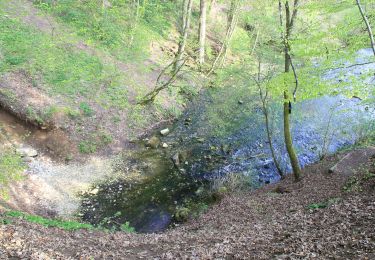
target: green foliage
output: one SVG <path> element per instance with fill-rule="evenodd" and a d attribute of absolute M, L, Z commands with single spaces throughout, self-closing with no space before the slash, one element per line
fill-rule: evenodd
<path fill-rule="evenodd" d="M 359 177 L 359 176 L 354 175 L 356 176 L 352 176 L 348 179 L 343 188 L 344 191 L 349 192 L 361 192 L 363 190 L 361 185 L 361 181 Z"/>
<path fill-rule="evenodd" d="M 367 181 L 371 179 L 375 178 L 375 173 L 373 172 L 367 171 L 364 173 L 363 180 L 366 181 Z"/>
<path fill-rule="evenodd" d="M 95 153 L 97 151 L 97 147 L 96 143 L 90 140 L 85 140 L 87 141 L 81 141 L 78 146 L 80 153 L 87 154 Z"/>
<path fill-rule="evenodd" d="M 10 150 L 6 150 L 4 151 L 0 151 L 0 197 L 7 198 L 7 186 L 10 182 L 14 181 L 18 181 L 22 179 L 22 173 L 25 168 L 25 166 L 20 156 L 14 153 Z"/>
<path fill-rule="evenodd" d="M 112 143 L 113 139 L 113 137 L 108 133 L 104 131 L 99 131 L 90 135 L 87 139 L 80 142 L 78 146 L 80 152 L 84 154 L 91 154 L 96 152 L 98 148 L 101 148 Z"/>
<path fill-rule="evenodd" d="M 84 102 L 81 102 L 80 104 L 80 108 L 84 115 L 88 117 L 92 116 L 94 113 L 94 112 L 90 106 L 90 105 Z"/>
<path fill-rule="evenodd" d="M 82 2 L 73 0 L 67 0 L 55 2 L 47 0 L 34 0 L 35 6 L 52 15 L 72 28 L 79 36 L 83 37 L 88 45 L 98 45 L 103 48 L 107 49 L 118 58 L 122 60 L 134 59 L 139 60 L 146 58 L 148 50 L 149 43 L 160 35 L 166 35 L 171 26 L 170 15 L 174 15 L 176 8 L 176 3 L 161 1 L 140 1 L 140 7 L 130 1 L 109 1 L 110 5 L 105 7 L 101 1 Z"/>
<path fill-rule="evenodd" d="M 129 222 L 126 222 L 120 226 L 121 231 L 128 233 L 134 233 L 135 231 L 134 227 L 131 227 Z"/>
<path fill-rule="evenodd" d="M 99 57 L 78 49 L 70 42 L 71 40 L 64 37 L 58 38 L 54 38 L 33 28 L 23 24 L 19 21 L 5 16 L 0 16 L 0 46 L 4 59 L 0 59 L 0 72 L 15 71 L 22 70 L 32 81 L 51 95 L 61 95 L 69 100 L 75 100 L 79 97 L 83 97 L 105 105 L 108 107 L 117 106 L 122 109 L 127 107 L 127 88 L 121 82 L 125 76 L 118 73 L 113 64 L 107 64 L 103 65 Z M 105 92 L 97 92 L 99 88 L 105 84 Z M 33 78 L 42 78 L 42 82 L 38 82 Z M 17 63 L 9 61 L 17 59 Z M 91 113 L 84 107 L 86 113 Z M 10 95 L 12 93 L 4 93 Z"/>
<path fill-rule="evenodd" d="M 73 230 L 84 229 L 93 230 L 94 228 L 92 225 L 78 222 L 74 221 L 70 221 L 55 219 L 49 219 L 41 217 L 42 216 L 31 215 L 18 211 L 7 211 L 5 215 L 9 217 L 21 218 L 29 222 L 39 224 L 48 227 L 57 227 L 66 230 Z"/>
<path fill-rule="evenodd" d="M 39 125 L 43 125 L 44 124 L 44 120 L 40 114 L 36 111 L 35 110 L 33 107 L 29 106 L 26 109 L 26 114 L 29 119 L 36 121 Z"/>
<path fill-rule="evenodd" d="M 333 198 L 326 201 L 317 203 L 315 203 L 311 204 L 306 207 L 309 209 L 319 209 L 326 208 L 337 203 L 341 201 L 341 198 Z"/>
<path fill-rule="evenodd" d="M 0 225 L 7 225 L 12 223 L 12 221 L 8 219 L 4 218 L 0 218 Z"/>
<path fill-rule="evenodd" d="M 181 222 L 187 221 L 190 215 L 190 209 L 188 207 L 180 206 L 178 207 L 177 207 L 174 215 L 176 220 L 176 221 Z"/>
<path fill-rule="evenodd" d="M 69 118 L 74 119 L 78 118 L 80 116 L 80 112 L 79 111 L 69 107 L 65 107 L 63 110 L 64 112 Z"/>
<path fill-rule="evenodd" d="M 100 140 L 103 145 L 107 145 L 111 143 L 112 143 L 113 139 L 113 137 L 109 134 L 104 132 L 100 134 Z"/>
<path fill-rule="evenodd" d="M 5 62 L 0 62 L 0 71 L 23 69 L 27 71 L 32 75 L 42 75 L 48 89 L 51 93 L 58 94 L 70 95 L 74 96 L 78 94 L 87 95 L 89 90 L 92 90 L 100 81 L 103 70 L 102 66 L 98 59 L 83 52 L 79 52 L 68 46 L 61 45 L 61 43 L 53 41 L 49 36 L 32 29 L 15 20 L 2 16 L 0 18 L 0 46 L 5 57 Z M 11 59 L 15 59 L 16 57 L 19 62 L 17 64 L 7 62 Z M 90 88 L 87 87 L 90 81 Z"/>

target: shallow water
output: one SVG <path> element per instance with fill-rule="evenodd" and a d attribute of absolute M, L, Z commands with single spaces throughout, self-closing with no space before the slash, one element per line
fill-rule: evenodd
<path fill-rule="evenodd" d="M 131 172 L 137 172 L 146 177 L 135 182 L 120 178 L 114 181 L 105 181 L 98 186 L 98 194 L 85 194 L 82 206 L 83 219 L 96 224 L 106 224 L 110 226 L 117 226 L 127 221 L 140 232 L 157 232 L 167 228 L 173 220 L 173 215 L 178 207 L 189 199 L 198 200 L 197 191 L 213 178 L 231 173 L 243 174 L 251 177 L 254 187 L 279 180 L 270 152 L 266 137 L 263 114 L 254 101 L 257 97 L 249 98 L 250 105 L 239 105 L 234 101 L 235 113 L 228 124 L 238 127 L 223 136 L 212 135 L 215 125 L 210 125 L 208 118 L 210 107 L 218 101 L 215 97 L 226 95 L 226 93 L 215 93 L 209 91 L 197 100 L 185 114 L 171 128 L 171 134 L 160 139 L 173 147 L 167 149 L 147 150 L 140 148 L 138 154 L 123 157 L 120 164 L 124 164 L 121 171 L 126 177 Z M 302 167 L 317 161 L 323 155 L 333 153 L 339 149 L 353 143 L 374 127 L 375 112 L 357 98 L 347 98 L 342 95 L 332 97 L 323 97 L 294 104 L 291 117 L 293 140 Z M 274 145 L 284 172 L 290 172 L 290 167 L 283 140 L 281 104 L 275 104 L 271 106 Z M 351 76 L 361 76 L 364 71 L 375 70 L 375 63 L 359 67 L 329 71 L 322 77 L 326 80 L 348 81 Z M 177 153 L 187 154 L 177 170 L 170 158 Z M 364 62 L 371 57 L 370 50 L 360 50 L 356 62 Z M 375 77 L 366 78 L 366 83 L 373 81 Z M 125 164 L 131 160 L 136 168 Z M 213 113 L 220 114 L 220 109 Z"/>
<path fill-rule="evenodd" d="M 97 225 L 117 228 L 128 221 L 138 232 L 158 232 L 167 228 L 174 220 L 176 209 L 189 203 L 202 201 L 206 203 L 206 198 L 201 198 L 198 191 L 204 187 L 209 187 L 209 181 L 213 178 L 231 173 L 243 174 L 251 177 L 254 187 L 278 181 L 279 177 L 271 158 L 266 136 L 263 114 L 257 104 L 251 102 L 240 106 L 235 99 L 236 112 L 228 123 L 235 126 L 230 132 L 222 136 L 214 135 L 212 129 L 218 126 L 211 125 L 207 117 L 209 109 L 216 100 L 215 95 L 226 95 L 220 92 L 215 94 L 208 92 L 195 103 L 171 128 L 171 132 L 167 137 L 159 137 L 170 146 L 166 149 L 146 149 L 143 142 L 134 145 L 134 152 L 125 152 L 116 159 L 108 169 L 114 168 L 113 172 L 105 174 L 112 176 L 97 182 L 91 190 L 83 195 L 79 214 L 82 219 Z M 351 144 L 366 134 L 369 129 L 374 126 L 375 117 L 373 108 L 367 109 L 368 104 L 363 104 L 358 98 L 336 97 L 323 97 L 294 104 L 292 112 L 292 125 L 293 139 L 302 167 L 318 160 L 322 154 L 334 152 L 341 148 Z M 64 133 L 57 130 L 48 132 L 27 126 L 0 109 L 0 120 L 2 129 L 15 140 L 20 143 L 24 141 L 33 145 L 39 150 L 57 158 L 64 158 L 69 155 L 71 146 Z M 282 126 L 281 104 L 275 104 L 271 107 L 272 115 L 274 144 L 282 166 L 286 172 L 291 171 L 284 145 Z M 326 80 L 337 79 L 343 75 L 348 77 L 361 75 L 362 71 L 356 67 L 345 71 L 330 71 L 325 76 Z M 185 155 L 177 169 L 170 158 L 176 154 Z M 375 69 L 375 65 L 366 65 L 366 70 Z M 242 119 L 237 125 L 237 117 Z M 373 77 L 366 80 L 370 83 Z M 214 112 L 220 115 L 220 110 Z"/>

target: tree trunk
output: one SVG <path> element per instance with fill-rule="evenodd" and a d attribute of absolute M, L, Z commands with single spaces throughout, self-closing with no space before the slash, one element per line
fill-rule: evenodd
<path fill-rule="evenodd" d="M 266 129 L 267 137 L 273 161 L 278 172 L 282 179 L 284 175 L 279 163 L 278 159 L 277 159 L 275 150 L 274 149 L 272 138 L 272 133 L 271 128 L 269 122 L 269 114 L 267 101 L 268 95 L 268 91 L 266 87 L 265 92 L 265 94 L 262 89 L 261 78 L 261 63 L 259 60 L 258 71 L 258 77 L 256 81 L 259 90 L 259 94 L 262 104 L 262 109 L 265 120 Z"/>
<path fill-rule="evenodd" d="M 290 127 L 290 123 L 291 105 L 288 93 L 287 86 L 285 86 L 284 95 L 283 113 L 284 121 L 284 134 L 286 149 L 291 163 L 294 176 L 296 181 L 300 180 L 302 176 L 302 172 L 299 164 L 298 157 L 295 151 L 292 140 L 292 136 Z M 294 0 L 294 4 L 293 13 L 291 14 L 288 0 L 285 3 L 285 33 L 286 34 L 282 33 L 282 39 L 284 46 L 284 70 L 285 74 L 290 72 L 291 61 L 289 39 L 291 35 L 294 26 L 295 20 L 297 16 L 299 0 Z M 281 1 L 279 1 L 280 23 L 283 27 L 283 18 L 282 14 Z M 294 74 L 296 81 L 296 86 L 295 90 L 293 94 L 294 96 L 298 85 L 298 81 L 295 70 L 293 69 Z"/>
<path fill-rule="evenodd" d="M 134 36 L 136 32 L 139 21 L 140 11 L 140 0 L 135 0 L 135 14 L 134 25 L 132 26 L 131 35 L 129 43 L 129 46 L 132 46 L 134 41 Z"/>
<path fill-rule="evenodd" d="M 207 10 L 207 5 L 206 0 L 200 0 L 200 17 L 199 36 L 199 64 L 202 65 L 204 64 L 205 60 L 205 46 L 206 30 Z"/>
<path fill-rule="evenodd" d="M 188 36 L 188 31 L 190 27 L 190 22 L 192 7 L 192 0 L 183 0 L 183 4 L 182 25 L 180 43 L 179 41 L 179 46 L 175 61 L 174 68 L 173 70 L 175 71 L 179 68 L 183 61 L 182 60 L 185 49 Z"/>
<path fill-rule="evenodd" d="M 373 52 L 375 56 L 375 43 L 373 34 L 371 26 L 367 17 L 361 5 L 360 0 L 356 0 L 356 2 L 362 17 L 366 25 L 370 40 L 371 44 L 371 47 L 373 51 Z"/>
<path fill-rule="evenodd" d="M 299 163 L 298 158 L 294 149 L 292 139 L 290 127 L 290 103 L 287 91 L 285 89 L 284 94 L 284 112 L 283 110 L 284 118 L 284 135 L 286 148 L 289 156 L 292 167 L 293 173 L 296 181 L 300 180 L 302 175 L 301 170 Z"/>
<path fill-rule="evenodd" d="M 215 59 L 212 65 L 210 70 L 207 74 L 208 77 L 213 71 L 214 71 L 217 66 L 220 67 L 224 64 L 228 46 L 232 37 L 237 24 L 238 18 L 236 14 L 240 6 L 240 2 L 237 0 L 232 0 L 231 3 L 230 9 L 228 15 L 228 21 L 226 33 L 218 54 Z"/>
<path fill-rule="evenodd" d="M 265 98 L 266 99 L 268 97 L 263 97 L 262 91 L 260 90 L 261 99 L 262 99 L 263 112 L 265 119 L 266 129 L 269 146 L 273 160 L 273 161 L 278 172 L 282 179 L 284 176 L 284 175 L 279 163 L 278 159 L 277 159 L 275 150 L 273 145 L 272 134 L 269 123 L 269 116 L 268 109 Z"/>

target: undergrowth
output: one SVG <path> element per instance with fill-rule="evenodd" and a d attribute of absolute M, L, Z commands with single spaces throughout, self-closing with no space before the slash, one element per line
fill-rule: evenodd
<path fill-rule="evenodd" d="M 29 222 L 38 224 L 47 227 L 56 227 L 65 230 L 76 230 L 83 229 L 92 230 L 115 231 L 115 229 L 108 229 L 103 226 L 99 225 L 100 226 L 94 226 L 90 224 L 70 220 L 52 219 L 41 217 L 42 216 L 33 215 L 18 211 L 7 211 L 1 219 L 0 217 L 0 224 L 8 225 L 13 221 L 8 218 L 20 218 Z M 126 222 L 119 227 L 122 232 L 131 233 L 135 232 L 135 228 L 131 227 L 129 222 Z"/>
<path fill-rule="evenodd" d="M 21 157 L 10 150 L 6 150 L 4 151 L 0 151 L 0 198 L 3 198 L 7 199 L 8 197 L 7 186 L 8 186 L 10 182 L 17 181 L 22 179 L 22 173 L 25 167 L 24 163 L 22 161 Z"/>
<path fill-rule="evenodd" d="M 19 211 L 9 211 L 4 214 L 9 217 L 21 218 L 29 222 L 39 224 L 48 227 L 57 227 L 66 230 L 71 230 L 86 229 L 91 230 L 95 229 L 92 225 L 78 222 L 74 221 L 70 221 L 55 219 L 49 219 L 34 215 L 27 214 Z"/>

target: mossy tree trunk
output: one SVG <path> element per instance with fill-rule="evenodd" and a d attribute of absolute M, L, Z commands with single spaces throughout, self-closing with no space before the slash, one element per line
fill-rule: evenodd
<path fill-rule="evenodd" d="M 289 156 L 294 176 L 296 181 L 300 180 L 302 175 L 300 166 L 297 155 L 294 148 L 292 140 L 291 130 L 290 123 L 290 105 L 289 96 L 287 91 L 284 91 L 284 109 L 283 113 L 284 117 L 284 135 L 286 148 Z"/>
<path fill-rule="evenodd" d="M 286 148 L 291 164 L 294 176 L 296 181 L 300 180 L 302 176 L 302 172 L 300 166 L 297 155 L 294 148 L 292 138 L 290 122 L 291 108 L 291 100 L 288 93 L 288 87 L 286 84 L 284 92 L 283 114 L 284 120 L 284 135 Z M 290 11 L 289 1 L 285 1 L 285 33 L 282 33 L 282 39 L 284 47 L 285 63 L 284 72 L 289 74 L 292 63 L 290 52 L 290 46 L 289 41 L 295 22 L 297 15 L 298 10 L 299 0 L 294 0 L 293 8 L 293 12 Z M 283 20 L 281 0 L 279 2 L 280 22 L 282 28 L 283 26 Z M 296 81 L 296 87 L 294 92 L 294 96 L 297 89 L 298 83 L 295 70 L 293 69 L 294 74 Z"/>

